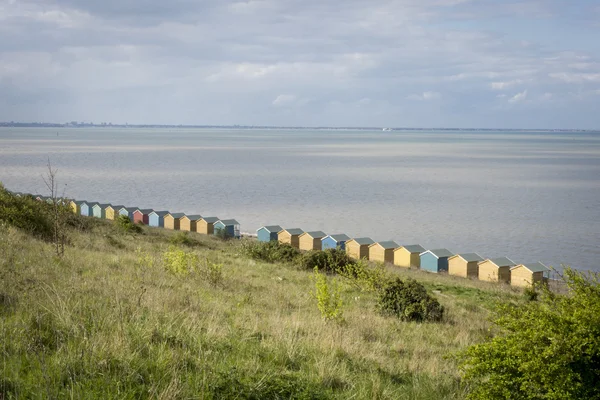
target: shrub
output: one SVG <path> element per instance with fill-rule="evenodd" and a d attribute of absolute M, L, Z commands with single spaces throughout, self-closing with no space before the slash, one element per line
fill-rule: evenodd
<path fill-rule="evenodd" d="M 186 276 L 198 269 L 198 258 L 195 254 L 186 252 L 185 251 L 174 246 L 171 246 L 169 250 L 163 254 L 163 262 L 166 270 L 178 276 Z"/>
<path fill-rule="evenodd" d="M 524 297 L 527 301 L 536 301 L 538 298 L 539 293 L 537 291 L 535 286 L 529 286 L 524 289 L 523 295 Z"/>
<path fill-rule="evenodd" d="M 400 278 L 396 278 L 385 285 L 380 292 L 378 303 L 378 308 L 382 314 L 395 316 L 405 321 L 440 321 L 443 317 L 444 313 L 444 309 L 435 298 L 429 295 L 423 285 L 411 279 L 404 281 Z"/>
<path fill-rule="evenodd" d="M 223 264 L 214 263 L 207 260 L 205 268 L 205 276 L 209 283 L 213 286 L 218 286 L 222 282 L 223 278 Z"/>
<path fill-rule="evenodd" d="M 339 275 L 347 279 L 359 289 L 365 291 L 373 291 L 382 289 L 385 286 L 389 279 L 382 264 L 378 264 L 374 267 L 370 267 L 368 261 L 360 259 L 352 262 L 338 268 L 336 271 Z"/>
<path fill-rule="evenodd" d="M 523 302 L 517 305 L 510 303 L 502 304 L 495 309 L 495 322 L 501 330 L 500 334 L 484 343 L 473 346 L 459 354 L 464 383 L 471 389 L 469 399 L 509 398 L 516 399 L 600 399 L 600 298 L 600 273 L 585 274 L 566 268 L 563 280 L 570 292 L 566 295 L 553 294 L 547 287 L 540 287 L 538 301 Z"/>
<path fill-rule="evenodd" d="M 328 249 L 324 251 L 317 250 L 305 253 L 300 260 L 300 264 L 303 269 L 314 270 L 315 267 L 322 271 L 329 273 L 333 273 L 344 269 L 349 265 L 355 264 L 355 261 L 347 255 L 347 253 L 339 249 Z"/>
<path fill-rule="evenodd" d="M 317 301 L 317 305 L 322 317 L 326 320 L 341 320 L 342 316 L 342 302 L 339 288 L 335 283 L 331 285 L 328 282 L 327 275 L 320 273 L 317 267 L 315 267 L 314 272 L 313 279 L 315 283 L 315 290 L 312 294 Z"/>
<path fill-rule="evenodd" d="M 16 197 L 9 192 L 0 184 L 0 221 L 4 221 L 9 225 L 21 230 L 31 235 L 51 242 L 54 238 L 54 227 L 51 216 L 52 207 L 48 203 L 35 200 L 33 197 L 29 196 Z"/>
<path fill-rule="evenodd" d="M 142 232 L 142 228 L 141 226 L 134 223 L 128 217 L 124 215 L 119 215 L 115 220 L 116 225 L 121 231 L 129 233 L 140 233 Z"/>
<path fill-rule="evenodd" d="M 214 232 L 214 236 L 219 239 L 225 241 L 229 240 L 233 238 L 233 236 L 229 234 L 229 232 L 225 229 L 215 229 Z"/>
<path fill-rule="evenodd" d="M 262 242 L 248 240 L 243 242 L 242 247 L 242 252 L 247 256 L 253 259 L 270 263 L 277 262 L 294 262 L 300 255 L 300 251 L 288 244 L 282 244 L 277 241 Z"/>
<path fill-rule="evenodd" d="M 178 232 L 176 235 L 172 236 L 169 240 L 170 243 L 174 245 L 184 245 L 190 247 L 197 245 L 199 242 L 191 238 L 187 232 Z"/>

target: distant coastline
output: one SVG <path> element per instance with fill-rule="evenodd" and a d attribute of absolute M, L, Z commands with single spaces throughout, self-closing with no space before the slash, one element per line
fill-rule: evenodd
<path fill-rule="evenodd" d="M 0 121 L 0 127 L 33 128 L 147 128 L 188 129 L 192 128 L 197 129 L 262 129 L 309 130 L 349 130 L 380 131 L 385 127 L 380 126 L 364 127 L 342 126 L 338 127 L 318 126 L 285 126 L 253 125 L 190 125 L 178 124 L 174 125 L 166 124 L 126 124 L 73 122 L 63 123 L 37 122 L 28 122 Z M 391 128 L 385 128 L 385 132 L 396 131 L 444 131 L 467 132 L 474 131 L 478 132 L 495 131 L 518 132 L 600 132 L 600 128 L 596 129 L 562 129 L 540 128 L 443 128 L 413 127 L 393 127 Z"/>

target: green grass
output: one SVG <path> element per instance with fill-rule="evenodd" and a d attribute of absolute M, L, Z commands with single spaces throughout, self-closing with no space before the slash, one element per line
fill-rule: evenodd
<path fill-rule="evenodd" d="M 451 354 L 491 335 L 487 312 L 495 301 L 520 300 L 521 292 L 510 287 L 390 267 L 388 271 L 421 281 L 447 309 L 447 315 L 442 323 L 411 323 L 377 315 L 375 293 L 363 292 L 339 279 L 342 287 L 344 321 L 324 322 L 310 293 L 314 286 L 310 279 L 312 271 L 304 271 L 294 265 L 260 262 L 243 256 L 241 241 L 226 241 L 193 233 L 188 235 L 144 226 L 141 234 L 122 232 L 112 222 L 95 220 L 87 224 L 85 231 L 72 230 L 69 234 L 70 243 L 62 259 L 55 258 L 52 245 L 6 225 L 0 226 L 0 399 L 35 398 L 66 398 L 259 399 L 318 398 L 353 399 L 457 399 L 466 395 Z M 200 265 L 222 265 L 223 276 L 216 285 L 203 268 L 184 277 L 171 273 L 163 266 L 163 254 L 173 246 L 196 255 Z"/>

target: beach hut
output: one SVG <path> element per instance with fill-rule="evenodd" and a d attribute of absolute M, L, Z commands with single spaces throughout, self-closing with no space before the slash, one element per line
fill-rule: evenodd
<path fill-rule="evenodd" d="M 333 235 L 329 235 L 325 237 L 321 240 L 322 244 L 322 250 L 331 249 L 335 249 L 339 248 L 340 250 L 345 251 L 345 246 L 346 242 L 351 238 L 344 234 L 335 234 Z"/>
<path fill-rule="evenodd" d="M 117 215 L 118 215 L 120 209 L 124 208 L 124 206 L 122 205 L 110 205 L 106 208 L 105 213 L 105 218 L 108 220 L 115 220 Z"/>
<path fill-rule="evenodd" d="M 512 286 L 527 287 L 537 283 L 541 283 L 544 282 L 545 275 L 551 270 L 540 262 L 536 263 L 526 264 L 520 264 L 515 266 L 510 269 L 510 282 Z"/>
<path fill-rule="evenodd" d="M 257 239 L 262 242 L 277 241 L 278 239 L 278 233 L 284 229 L 276 224 L 271 226 L 263 226 L 257 230 Z"/>
<path fill-rule="evenodd" d="M 179 230 L 180 228 L 180 219 L 186 214 L 182 213 L 168 213 L 163 217 L 164 221 L 164 228 L 174 230 Z"/>
<path fill-rule="evenodd" d="M 127 215 L 129 219 L 133 222 L 134 220 L 134 213 L 137 213 L 135 212 L 140 210 L 140 209 L 136 207 L 127 207 Z"/>
<path fill-rule="evenodd" d="M 92 207 L 92 215 L 97 218 L 105 219 L 105 215 L 106 209 L 110 204 L 106 204 L 95 203 Z"/>
<path fill-rule="evenodd" d="M 369 246 L 369 260 L 374 261 L 385 263 L 394 263 L 394 250 L 400 247 L 396 242 L 392 241 L 383 241 L 381 242 L 374 243 Z"/>
<path fill-rule="evenodd" d="M 40 201 L 45 201 L 46 197 L 41 195 L 36 195 L 34 196 L 35 200 Z"/>
<path fill-rule="evenodd" d="M 280 243 L 286 244 L 290 244 L 292 247 L 299 248 L 299 236 L 305 232 L 301 229 L 297 228 L 292 228 L 290 229 L 283 229 L 279 232 L 277 236 Z"/>
<path fill-rule="evenodd" d="M 170 212 L 166 211 L 153 211 L 149 213 L 148 218 L 148 225 L 154 227 L 164 227 L 164 217 Z"/>
<path fill-rule="evenodd" d="M 117 210 L 117 214 L 116 215 L 117 217 L 121 215 L 127 217 L 131 219 L 130 216 L 130 208 L 124 207 L 124 206 Z"/>
<path fill-rule="evenodd" d="M 436 249 L 434 250 L 428 250 L 420 254 L 420 268 L 429 272 L 439 273 L 443 271 L 446 272 L 448 271 L 448 258 L 454 255 L 452 252 L 446 249 Z"/>
<path fill-rule="evenodd" d="M 154 211 L 151 209 L 138 209 L 134 211 L 133 216 L 133 221 L 134 223 L 138 223 L 146 225 L 149 225 L 149 214 Z"/>
<path fill-rule="evenodd" d="M 448 258 L 448 274 L 465 278 L 478 278 L 478 264 L 485 259 L 476 253 L 464 253 L 462 254 L 458 254 Z"/>
<path fill-rule="evenodd" d="M 394 250 L 394 265 L 407 268 L 420 268 L 420 254 L 426 251 L 426 249 L 420 245 L 416 244 L 414 245 L 409 245 L 401 246 Z"/>
<path fill-rule="evenodd" d="M 220 235 L 224 234 L 227 237 L 240 238 L 240 224 L 234 219 L 228 219 L 224 220 L 219 220 L 213 224 L 213 235 Z"/>
<path fill-rule="evenodd" d="M 299 241 L 299 248 L 302 250 L 322 250 L 322 244 L 321 240 L 328 235 L 321 231 L 312 231 L 310 232 L 306 232 L 300 235 L 298 239 Z"/>
<path fill-rule="evenodd" d="M 517 264 L 505 256 L 500 258 L 488 259 L 480 262 L 478 266 L 478 279 L 484 281 L 509 283 L 511 279 L 511 268 Z"/>
<path fill-rule="evenodd" d="M 214 224 L 220 219 L 217 217 L 202 217 L 201 219 L 197 221 L 196 226 L 196 232 L 203 234 L 205 234 L 210 235 L 214 233 Z"/>
<path fill-rule="evenodd" d="M 369 246 L 375 242 L 371 238 L 365 237 L 360 238 L 354 238 L 350 240 L 346 241 L 345 246 L 346 252 L 351 258 L 360 259 L 369 259 Z"/>
<path fill-rule="evenodd" d="M 185 231 L 187 231 L 196 232 L 197 222 L 203 217 L 200 215 L 184 215 L 180 220 L 180 230 Z"/>
<path fill-rule="evenodd" d="M 80 205 L 80 215 L 85 216 L 91 216 L 91 212 L 92 212 L 90 205 L 91 203 L 84 201 L 82 201 Z"/>
<path fill-rule="evenodd" d="M 85 200 L 81 201 L 79 201 L 72 200 L 69 204 L 72 210 L 75 214 L 80 214 L 81 212 L 81 204 L 86 202 Z"/>

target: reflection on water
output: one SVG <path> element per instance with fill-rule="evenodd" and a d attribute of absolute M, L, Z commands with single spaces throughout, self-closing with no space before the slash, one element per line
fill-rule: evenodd
<path fill-rule="evenodd" d="M 550 265 L 569 264 L 580 268 L 600 270 L 595 263 L 600 253 L 597 245 L 600 235 L 600 133 L 504 132 L 391 132 L 193 129 L 7 129 L 0 129 L 0 179 L 10 189 L 44 194 L 42 176 L 48 157 L 59 170 L 59 180 L 64 184 L 67 195 L 78 198 L 238 219 L 244 231 L 252 231 L 265 223 L 335 233 L 344 232 L 351 236 L 370 236 L 376 240 L 393 239 L 403 244 L 419 243 L 429 248 L 446 247 L 455 252 L 477 251 L 485 256 L 508 256 L 518 262 L 542 261 Z"/>

